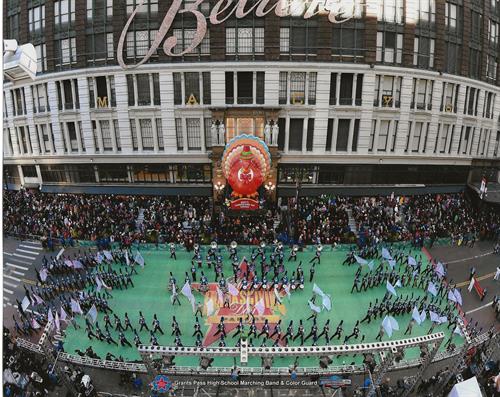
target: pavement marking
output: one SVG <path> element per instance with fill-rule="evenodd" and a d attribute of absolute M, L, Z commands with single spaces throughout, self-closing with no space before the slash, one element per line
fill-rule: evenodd
<path fill-rule="evenodd" d="M 4 279 L 4 285 L 6 285 L 13 288 L 17 288 L 18 284 L 14 284 L 6 281 Z"/>
<path fill-rule="evenodd" d="M 37 257 L 26 256 L 28 255 L 23 255 L 15 253 L 13 255 L 17 257 L 26 258 L 26 259 L 35 260 L 36 258 Z"/>
<path fill-rule="evenodd" d="M 13 276 L 8 275 L 4 275 L 4 278 L 12 279 L 13 280 L 19 282 L 22 280 L 18 278 Z"/>
<path fill-rule="evenodd" d="M 14 293 L 14 292 L 8 289 L 4 288 L 3 287 L 3 291 L 9 294 L 13 295 Z"/>
<path fill-rule="evenodd" d="M 22 242 L 25 244 L 34 244 L 32 245 L 37 246 L 41 247 L 41 243 L 38 241 L 33 241 L 23 240 Z"/>
<path fill-rule="evenodd" d="M 32 263 L 33 262 L 28 262 L 28 261 L 17 258 L 11 257 L 13 258 L 9 258 L 9 260 L 10 260 L 20 263 L 27 265 L 31 265 Z"/>
<path fill-rule="evenodd" d="M 14 270 L 10 270 L 10 272 L 17 275 L 24 276 L 25 274 L 25 273 Z"/>
<path fill-rule="evenodd" d="M 23 277 L 22 281 L 23 283 L 32 285 L 36 285 L 36 282 L 33 280 L 31 280 L 25 279 Z"/>
<path fill-rule="evenodd" d="M 6 265 L 7 266 L 23 270 L 28 270 L 28 268 L 23 266 L 18 265 L 10 263 L 7 262 Z"/>
<path fill-rule="evenodd" d="M 3 299 L 6 301 L 10 301 L 10 298 L 6 297 L 8 296 L 3 296 Z"/>
<path fill-rule="evenodd" d="M 13 254 L 12 253 L 4 252 L 5 255 L 12 256 Z"/>
<path fill-rule="evenodd" d="M 29 246 L 21 244 L 18 246 L 31 249 L 39 250 L 43 250 L 43 248 L 39 246 Z"/>
<path fill-rule="evenodd" d="M 22 252 L 34 255 L 39 255 L 39 252 L 26 250 L 18 248 L 17 247 L 16 251 Z"/>
<path fill-rule="evenodd" d="M 486 280 L 484 279 L 492 278 L 496 273 L 497 272 L 493 272 L 488 274 L 487 274 L 476 278 L 477 281 Z M 462 287 L 470 284 L 470 280 L 468 280 L 457 284 L 457 287 Z"/>
<path fill-rule="evenodd" d="M 476 259 L 482 257 L 493 254 L 495 252 L 492 251 L 478 255 L 466 258 L 459 259 L 445 262 L 442 263 L 446 264 L 455 263 L 467 261 L 472 259 Z"/>
<path fill-rule="evenodd" d="M 491 306 L 493 301 L 490 302 L 474 309 L 467 311 L 466 314 L 474 313 L 475 312 L 483 309 L 489 306 Z"/>

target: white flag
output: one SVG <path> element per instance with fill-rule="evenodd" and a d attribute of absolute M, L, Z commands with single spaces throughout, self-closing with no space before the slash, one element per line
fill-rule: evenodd
<path fill-rule="evenodd" d="M 81 261 L 77 260 L 73 260 L 73 268 L 76 269 L 83 269 L 84 267 Z"/>
<path fill-rule="evenodd" d="M 90 309 L 87 314 L 91 318 L 93 323 L 95 323 L 97 319 L 97 310 L 95 304 L 90 308 Z"/>
<path fill-rule="evenodd" d="M 60 309 L 61 316 L 60 314 L 60 317 L 61 321 L 66 321 L 67 315 L 62 306 Z"/>
<path fill-rule="evenodd" d="M 104 259 L 104 258 L 100 252 L 98 252 L 96 256 L 96 260 L 100 265 Z"/>
<path fill-rule="evenodd" d="M 139 251 L 138 250 L 134 258 L 135 262 L 136 262 L 142 267 L 144 267 L 145 262 L 144 259 Z"/>
<path fill-rule="evenodd" d="M 99 277 L 96 275 L 95 279 L 96 283 L 96 291 L 98 292 L 100 291 L 102 287 L 102 283 Z"/>
<path fill-rule="evenodd" d="M 233 296 L 237 296 L 239 295 L 239 291 L 238 290 L 235 286 L 228 282 L 227 285 L 229 293 Z"/>
<path fill-rule="evenodd" d="M 473 276 L 470 282 L 468 287 L 468 291 L 471 292 L 474 286 L 475 282 L 475 280 Z"/>
<path fill-rule="evenodd" d="M 186 282 L 182 289 L 181 288 L 181 293 L 185 296 L 190 300 L 190 302 L 193 296 L 189 282 L 186 281 Z"/>
<path fill-rule="evenodd" d="M 316 283 L 313 285 L 313 289 L 312 291 L 321 297 L 323 297 L 325 295 L 323 291 L 318 287 Z"/>
<path fill-rule="evenodd" d="M 56 310 L 55 319 L 55 324 L 57 331 L 60 331 L 60 322 L 58 313 Z"/>
<path fill-rule="evenodd" d="M 414 267 L 417 266 L 417 262 L 416 262 L 415 258 L 414 258 L 411 256 L 409 256 L 408 259 L 408 264 Z"/>
<path fill-rule="evenodd" d="M 73 313 L 76 313 L 83 314 L 83 312 L 80 306 L 79 302 L 78 302 L 73 299 L 71 299 L 71 309 Z"/>
<path fill-rule="evenodd" d="M 106 250 L 104 250 L 103 253 L 107 260 L 111 261 L 113 260 L 113 256 L 112 256 L 111 252 L 110 252 Z"/>
<path fill-rule="evenodd" d="M 331 311 L 331 299 L 329 295 L 324 294 L 322 298 L 322 305 L 327 311 Z"/>
<path fill-rule="evenodd" d="M 31 324 L 34 329 L 38 329 L 42 327 L 40 325 L 33 317 L 31 323 Z"/>
<path fill-rule="evenodd" d="M 45 302 L 38 296 L 39 295 L 34 294 L 32 294 L 32 295 L 36 302 L 36 304 L 41 304 Z"/>
<path fill-rule="evenodd" d="M 56 260 L 60 260 L 59 259 L 63 253 L 65 249 L 63 248 L 61 248 L 61 249 L 57 255 L 56 258 Z"/>
<path fill-rule="evenodd" d="M 73 261 L 72 261 L 68 259 L 69 260 L 65 260 L 64 262 L 66 265 L 67 266 L 71 268 L 73 268 Z"/>
<path fill-rule="evenodd" d="M 287 295 L 289 301 L 291 297 L 290 290 L 290 286 L 287 284 L 283 286 L 283 288 L 285 291 Z"/>
<path fill-rule="evenodd" d="M 321 308 L 312 303 L 313 302 L 309 300 L 308 302 L 310 309 L 317 313 L 320 313 L 321 312 Z"/>
<path fill-rule="evenodd" d="M 357 263 L 361 265 L 367 264 L 368 262 L 368 261 L 356 255 L 354 255 L 354 257 Z"/>
<path fill-rule="evenodd" d="M 43 281 L 41 282 L 45 282 L 47 278 L 48 272 L 46 268 L 42 268 L 39 273 L 40 273 L 40 279 Z"/>
<path fill-rule="evenodd" d="M 281 296 L 280 298 L 279 293 L 276 285 L 274 288 L 274 293 L 276 297 L 276 299 L 280 305 L 282 303 Z"/>
<path fill-rule="evenodd" d="M 260 315 L 264 314 L 265 306 L 264 299 L 262 298 L 255 304 L 254 308 L 257 312 L 259 316 Z"/>
<path fill-rule="evenodd" d="M 214 303 L 212 299 L 208 299 L 207 303 L 206 304 L 206 308 L 207 316 L 211 316 L 214 312 L 215 311 L 214 304 Z"/>
<path fill-rule="evenodd" d="M 30 303 L 30 301 L 27 296 L 25 296 L 22 301 L 21 304 L 23 311 L 24 311 L 29 307 Z"/>
<path fill-rule="evenodd" d="M 382 248 L 382 257 L 387 260 L 392 260 L 392 257 L 389 252 L 386 248 Z"/>
<path fill-rule="evenodd" d="M 127 266 L 131 265 L 130 264 L 129 256 L 128 255 L 128 251 L 125 251 L 125 257 Z"/>
<path fill-rule="evenodd" d="M 386 285 L 387 290 L 395 296 L 397 297 L 397 293 L 393 285 L 387 280 Z"/>
<path fill-rule="evenodd" d="M 49 308 L 47 315 L 48 321 L 50 322 L 52 321 L 53 323 L 54 319 L 52 312 L 52 309 Z"/>
<path fill-rule="evenodd" d="M 429 282 L 428 289 L 426 290 L 434 296 L 436 296 L 438 292 L 433 282 Z"/>

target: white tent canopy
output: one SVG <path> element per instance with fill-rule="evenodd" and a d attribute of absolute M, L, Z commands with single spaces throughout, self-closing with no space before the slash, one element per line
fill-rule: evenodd
<path fill-rule="evenodd" d="M 456 384 L 451 391 L 447 397 L 481 397 L 482 395 L 479 385 L 475 376 L 467 380 Z"/>

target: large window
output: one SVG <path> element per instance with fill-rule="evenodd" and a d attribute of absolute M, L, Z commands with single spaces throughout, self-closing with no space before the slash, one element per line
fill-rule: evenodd
<path fill-rule="evenodd" d="M 58 109 L 61 110 L 79 109 L 79 103 L 78 86 L 77 79 L 69 79 L 67 80 L 56 81 L 56 89 L 58 97 Z"/>
<path fill-rule="evenodd" d="M 41 43 L 43 44 L 35 45 L 35 50 L 37 57 L 37 73 L 43 72 L 47 70 L 47 62 L 46 47 L 46 43 Z"/>
<path fill-rule="evenodd" d="M 237 54 L 244 55 L 249 54 L 247 55 L 255 54 L 253 55 L 264 54 L 264 27 L 226 27 L 226 53 L 229 55 Z"/>
<path fill-rule="evenodd" d="M 400 108 L 400 103 L 402 78 L 393 76 L 381 75 L 376 75 L 375 88 L 375 95 L 374 106 L 381 107 L 393 107 Z"/>
<path fill-rule="evenodd" d="M 20 87 L 22 88 L 18 88 L 11 90 L 12 102 L 13 103 L 14 115 L 18 116 L 26 114 L 26 109 L 25 94 L 24 87 Z"/>
<path fill-rule="evenodd" d="M 350 124 L 351 120 L 349 119 L 339 119 L 338 121 L 337 130 L 336 151 L 347 151 L 348 146 L 349 134 Z"/>
<path fill-rule="evenodd" d="M 302 151 L 302 146 L 304 127 L 304 119 L 300 118 L 291 118 L 289 126 L 289 151 Z"/>
<path fill-rule="evenodd" d="M 339 24 L 334 24 L 333 31 L 333 39 L 332 54 L 334 59 L 349 60 L 355 61 L 364 56 L 364 22 L 361 20 L 352 20 Z"/>
<path fill-rule="evenodd" d="M 413 64 L 418 67 L 427 69 L 434 67 L 434 53 L 435 41 L 433 38 L 422 36 L 414 38 L 414 51 Z"/>
<path fill-rule="evenodd" d="M 113 15 L 113 0 L 87 0 L 87 22 L 94 24 L 104 24 L 112 19 Z"/>
<path fill-rule="evenodd" d="M 175 128 L 176 136 L 177 150 L 181 152 L 184 148 L 183 137 L 183 132 L 182 119 L 180 118 L 175 118 Z"/>
<path fill-rule="evenodd" d="M 107 108 L 116 106 L 115 89 L 114 76 L 98 76 L 94 77 L 88 77 L 89 97 L 89 102 L 90 108 Z"/>
<path fill-rule="evenodd" d="M 45 112 L 50 111 L 49 103 L 48 99 L 47 90 L 47 83 L 42 83 L 40 84 L 34 85 L 31 87 L 32 89 L 33 109 L 34 113 L 41 113 Z"/>
<path fill-rule="evenodd" d="M 127 75 L 128 101 L 129 106 L 155 106 L 160 105 L 159 80 L 159 73 L 153 73 L 151 74 L 132 74 Z"/>
<path fill-rule="evenodd" d="M 291 17 L 280 18 L 281 27 L 280 30 L 280 54 L 287 54 L 315 55 L 317 52 L 318 41 L 317 40 L 317 19 L 307 19 Z"/>
<path fill-rule="evenodd" d="M 478 101 L 480 91 L 478 88 L 472 87 L 467 87 L 466 92 L 464 111 L 464 114 L 473 115 L 473 116 L 477 116 Z"/>
<path fill-rule="evenodd" d="M 180 53 L 184 51 L 190 46 L 193 41 L 194 36 L 196 32 L 196 29 L 191 29 L 186 28 L 182 29 L 173 29 L 173 34 L 178 40 L 176 45 L 173 50 L 173 53 L 176 54 Z M 201 42 L 197 47 L 190 52 L 184 55 L 210 55 L 210 31 L 207 29 L 206 33 Z"/>
<path fill-rule="evenodd" d="M 54 9 L 55 23 L 56 27 L 59 25 L 62 31 L 62 26 L 68 24 L 72 24 L 75 20 L 75 6 L 76 0 L 58 0 L 54 2 Z"/>
<path fill-rule="evenodd" d="M 432 110 L 432 103 L 433 81 L 431 80 L 413 78 L 413 95 L 412 108 L 422 110 Z"/>
<path fill-rule="evenodd" d="M 389 23 L 395 23 L 399 24 L 403 23 L 403 14 L 404 0 L 378 0 L 378 12 L 377 17 L 378 21 Z"/>
<path fill-rule="evenodd" d="M 211 89 L 210 72 L 185 72 L 183 75 L 179 72 L 173 72 L 174 90 L 174 104 L 177 105 L 184 104 L 188 105 L 209 104 L 211 103 Z M 184 85 L 182 85 L 182 80 L 184 80 Z"/>
<path fill-rule="evenodd" d="M 56 56 L 56 66 L 64 66 L 76 63 L 77 59 L 76 46 L 76 37 L 67 38 L 58 40 L 55 40 L 55 44 L 54 48 Z"/>
<path fill-rule="evenodd" d="M 458 97 L 459 85 L 454 83 L 449 83 L 443 82 L 443 87 L 440 110 L 445 112 L 452 113 L 450 112 L 457 113 L 457 105 Z"/>
<path fill-rule="evenodd" d="M 445 68 L 448 73 L 459 73 L 461 69 L 462 56 L 461 56 L 463 21 L 463 7 L 462 0 L 453 0 L 445 2 L 445 24 L 446 28 L 445 32 L 446 48 L 446 59 Z"/>
<path fill-rule="evenodd" d="M 87 63 L 91 64 L 91 63 L 105 60 L 114 58 L 114 54 L 113 33 L 111 32 L 109 33 L 100 33 L 90 34 L 86 36 L 87 44 L 87 50 L 89 54 L 87 58 Z"/>
<path fill-rule="evenodd" d="M 236 97 L 236 104 L 264 104 L 265 96 L 264 97 L 265 89 L 265 72 L 225 72 L 225 80 L 226 104 L 231 104 L 235 102 Z"/>
<path fill-rule="evenodd" d="M 316 94 L 317 72 L 280 72 L 279 79 L 279 103 L 284 104 L 301 105 L 306 103 L 306 92 L 307 94 L 307 104 L 316 104 Z"/>
<path fill-rule="evenodd" d="M 201 135 L 200 118 L 186 118 L 186 128 L 187 136 L 188 150 L 201 150 Z"/>
<path fill-rule="evenodd" d="M 127 32 L 126 41 L 126 53 L 128 58 L 140 58 L 144 57 L 151 46 L 151 44 L 154 40 L 158 30 L 136 30 Z M 154 56 L 158 54 L 153 54 Z"/>
<path fill-rule="evenodd" d="M 403 34 L 389 31 L 378 31 L 377 34 L 377 42 L 376 61 L 385 63 L 394 64 L 402 64 L 403 40 Z"/>
<path fill-rule="evenodd" d="M 153 150 L 154 148 L 154 141 L 152 121 L 151 119 L 141 119 L 140 118 L 139 123 L 141 129 L 142 145 L 142 149 L 145 150 Z"/>
<path fill-rule="evenodd" d="M 29 30 L 30 34 L 41 34 L 43 29 L 45 28 L 45 5 L 39 5 L 39 6 L 28 9 L 28 18 Z"/>

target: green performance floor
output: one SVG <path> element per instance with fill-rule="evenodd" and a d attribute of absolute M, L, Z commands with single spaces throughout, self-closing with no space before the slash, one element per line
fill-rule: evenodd
<path fill-rule="evenodd" d="M 292 292 L 290 299 L 283 297 L 282 305 L 274 306 L 274 295 L 271 291 L 268 297 L 263 293 L 250 299 L 250 304 L 263 297 L 266 304 L 265 316 L 272 323 L 281 318 L 283 335 L 290 320 L 294 320 L 294 333 L 296 333 L 300 318 L 304 320 L 306 336 L 311 329 L 312 321 L 305 321 L 312 313 L 308 305 L 314 283 L 331 296 L 332 306 L 331 311 L 322 310 L 317 316 L 319 333 L 326 321 L 330 318 L 330 337 L 334 333 L 340 320 L 344 320 L 342 339 L 335 338 L 330 344 L 341 344 L 345 335 L 350 334 L 356 322 L 364 317 L 370 302 L 383 299 L 386 289 L 385 284 L 359 293 L 350 293 L 358 265 L 342 266 L 349 246 L 340 246 L 334 249 L 326 247 L 321 256 L 321 264 L 317 264 L 313 282 L 309 283 L 309 261 L 314 255 L 314 246 L 298 254 L 298 262 L 284 262 L 290 278 L 301 259 L 305 280 L 305 290 Z M 177 249 L 177 260 L 170 259 L 167 247 L 140 249 L 146 263 L 145 268 L 137 267 L 138 275 L 133 275 L 134 288 L 111 290 L 112 297 L 109 301 L 110 306 L 123 322 L 125 311 L 138 331 L 139 310 L 144 313 L 149 329 L 156 313 L 165 334 L 156 333 L 160 345 L 174 346 L 174 338 L 171 334 L 172 315 L 176 317 L 182 332 L 181 339 L 184 346 L 194 346 L 194 316 L 191 304 L 180 294 L 181 306 L 171 304 L 171 294 L 168 290 L 169 273 L 172 272 L 180 289 L 184 283 L 185 272 L 190 273 L 192 253 Z M 82 327 L 76 330 L 71 326 L 66 329 L 64 348 L 67 353 L 74 353 L 76 349 L 84 350 L 90 345 L 102 359 L 108 351 L 116 356 L 120 355 L 129 361 L 140 360 L 139 354 L 133 343 L 133 332 L 129 330 L 124 333 L 133 347 L 123 347 L 108 344 L 95 339 L 89 340 L 85 331 L 85 321 L 82 315 L 77 320 Z M 226 340 L 227 346 L 234 346 L 239 338 L 233 338 L 231 329 L 239 319 L 244 298 L 232 297 L 230 312 L 218 307 L 215 290 L 213 285 L 210 297 L 215 301 L 216 311 L 210 318 L 200 318 L 204 338 L 208 333 L 213 334 L 221 315 L 225 317 L 228 334 Z M 365 335 L 365 342 L 375 341 L 382 319 L 378 318 L 369 324 L 363 323 L 360 328 L 360 335 Z M 405 339 L 404 332 L 411 318 L 409 314 L 395 317 L 401 330 L 394 332 L 391 338 L 385 335 L 383 341 Z M 353 356 L 332 357 L 334 364 L 362 363 L 362 356 Z M 179 366 L 198 366 L 198 357 L 176 357 L 175 364 Z M 421 325 L 415 325 L 411 336 L 426 335 L 432 323 L 428 319 Z M 414 288 L 405 287 L 397 289 L 399 295 L 405 296 L 413 293 L 417 296 L 425 295 L 425 291 Z M 223 252 L 225 278 L 232 276 L 232 266 L 225 248 Z M 212 366 L 233 366 L 233 358 L 216 358 Z M 318 365 L 318 358 L 300 358 L 299 365 L 303 367 Z M 274 366 L 289 366 L 293 360 L 275 357 Z M 238 247 L 238 257 L 250 257 L 251 247 Z M 416 358 L 420 352 L 417 348 L 406 350 L 405 359 Z M 203 270 L 211 284 L 214 280 L 214 271 L 203 264 Z M 434 332 L 444 331 L 446 338 L 452 333 L 444 324 L 434 328 Z M 149 332 L 145 330 L 139 333 L 142 343 L 149 343 Z M 260 367 L 261 363 L 259 358 L 250 358 L 248 366 Z M 206 297 L 194 290 L 197 302 L 205 302 Z M 103 312 L 98 313 L 99 326 L 104 330 Z M 462 338 L 455 334 L 453 342 L 457 345 L 462 344 Z M 261 346 L 262 338 L 253 338 L 253 346 Z M 118 343 L 118 331 L 111 330 L 111 335 Z M 322 336 L 317 345 L 325 344 L 325 340 Z M 288 345 L 300 345 L 298 339 Z M 207 247 L 201 251 L 205 259 Z M 289 249 L 285 250 L 285 261 L 288 257 Z M 273 341 L 267 340 L 267 346 L 272 346 Z M 211 346 L 218 346 L 218 338 Z M 413 248 L 412 255 L 420 254 Z M 113 264 L 114 268 L 119 269 L 120 264 Z M 315 301 L 321 306 L 321 297 Z M 362 275 L 369 269 L 364 266 Z M 424 265 L 427 260 L 422 252 Z M 305 345 L 313 343 L 310 338 Z M 354 338 L 348 343 L 357 343 Z M 198 269 L 197 281 L 201 274 Z M 260 274 L 260 264 L 257 268 Z"/>

